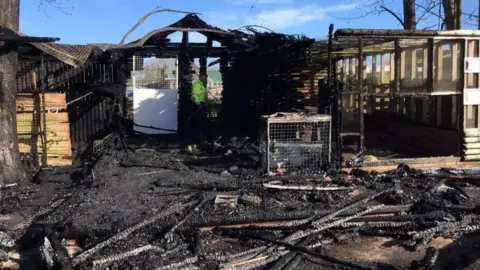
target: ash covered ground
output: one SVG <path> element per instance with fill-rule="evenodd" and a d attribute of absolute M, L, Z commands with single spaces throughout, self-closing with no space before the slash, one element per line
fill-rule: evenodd
<path fill-rule="evenodd" d="M 40 269 L 480 269 L 478 241 L 480 192 L 480 178 L 475 170 L 466 171 L 449 169 L 416 171 L 404 165 L 388 173 L 368 173 L 354 169 L 350 173 L 320 172 L 288 173 L 282 176 L 266 177 L 258 168 L 258 158 L 253 144 L 246 138 L 236 138 L 218 142 L 216 149 L 205 143 L 187 146 L 145 137 L 133 137 L 128 140 L 128 151 L 110 141 L 104 142 L 104 147 L 91 152 L 96 158 L 91 167 L 49 168 L 42 171 L 30 184 L 2 188 L 0 207 L 0 260 L 3 268 Z"/>

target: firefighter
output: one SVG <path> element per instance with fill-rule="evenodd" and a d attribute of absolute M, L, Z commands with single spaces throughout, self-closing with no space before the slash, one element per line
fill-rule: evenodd
<path fill-rule="evenodd" d="M 208 100 L 207 81 L 208 78 L 206 74 L 201 74 L 198 81 L 195 82 L 192 86 L 191 97 L 193 102 L 195 106 L 194 112 L 190 117 L 192 122 L 191 125 L 194 128 L 193 133 L 197 135 L 206 135 L 204 131 L 208 130 L 207 123 L 208 123 L 207 118 L 207 102 Z"/>

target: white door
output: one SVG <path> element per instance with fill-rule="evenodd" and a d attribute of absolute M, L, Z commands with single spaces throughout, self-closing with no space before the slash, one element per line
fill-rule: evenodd
<path fill-rule="evenodd" d="M 133 105 L 134 131 L 149 134 L 167 134 L 176 133 L 178 126 L 178 79 L 177 58 L 162 58 L 134 56 L 133 61 L 132 77 L 133 85 Z"/>

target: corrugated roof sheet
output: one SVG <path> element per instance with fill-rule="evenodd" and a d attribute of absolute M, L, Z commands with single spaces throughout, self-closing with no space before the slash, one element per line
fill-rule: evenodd
<path fill-rule="evenodd" d="M 99 48 L 91 45 L 74 45 L 51 43 L 31 43 L 31 45 L 48 54 L 53 56 L 61 61 L 73 66 L 76 67 L 85 63 L 89 58 L 95 50 L 99 50 Z"/>
<path fill-rule="evenodd" d="M 95 50 L 99 52 L 101 50 L 97 47 L 89 45 L 73 45 L 53 43 L 47 42 L 43 43 L 35 42 L 26 42 L 30 45 L 37 48 L 42 51 L 60 60 L 61 61 L 73 66 L 76 67 L 86 62 Z M 20 36 L 27 37 L 27 35 L 19 31 L 11 30 Z"/>

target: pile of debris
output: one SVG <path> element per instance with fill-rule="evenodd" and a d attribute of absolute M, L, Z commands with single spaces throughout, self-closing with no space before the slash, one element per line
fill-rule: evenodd
<path fill-rule="evenodd" d="M 478 209 L 480 184 L 475 176 L 454 170 L 416 171 L 404 166 L 387 173 L 369 173 L 355 169 L 348 173 L 328 173 L 306 176 L 255 177 L 253 170 L 248 179 L 221 172 L 207 172 L 189 155 L 171 151 L 165 152 L 140 150 L 129 153 L 128 157 L 109 154 L 100 157 L 87 182 L 67 180 L 65 174 L 50 172 L 48 180 L 39 185 L 11 187 L 2 190 L 0 241 L 0 259 L 4 267 L 27 266 L 32 269 L 184 269 L 381 269 L 385 262 L 363 261 L 333 252 L 336 247 L 374 237 L 385 237 L 408 250 L 425 253 L 425 257 L 414 261 L 388 262 L 391 270 L 401 266 L 424 269 L 449 262 L 447 256 L 438 256 L 447 250 L 430 247 L 430 243 L 439 237 L 457 239 L 480 230 Z M 33 214 L 22 222 L 5 218 L 20 212 Z M 224 168 L 229 168 L 240 161 L 233 159 Z M 48 198 L 55 203 L 41 207 Z"/>

